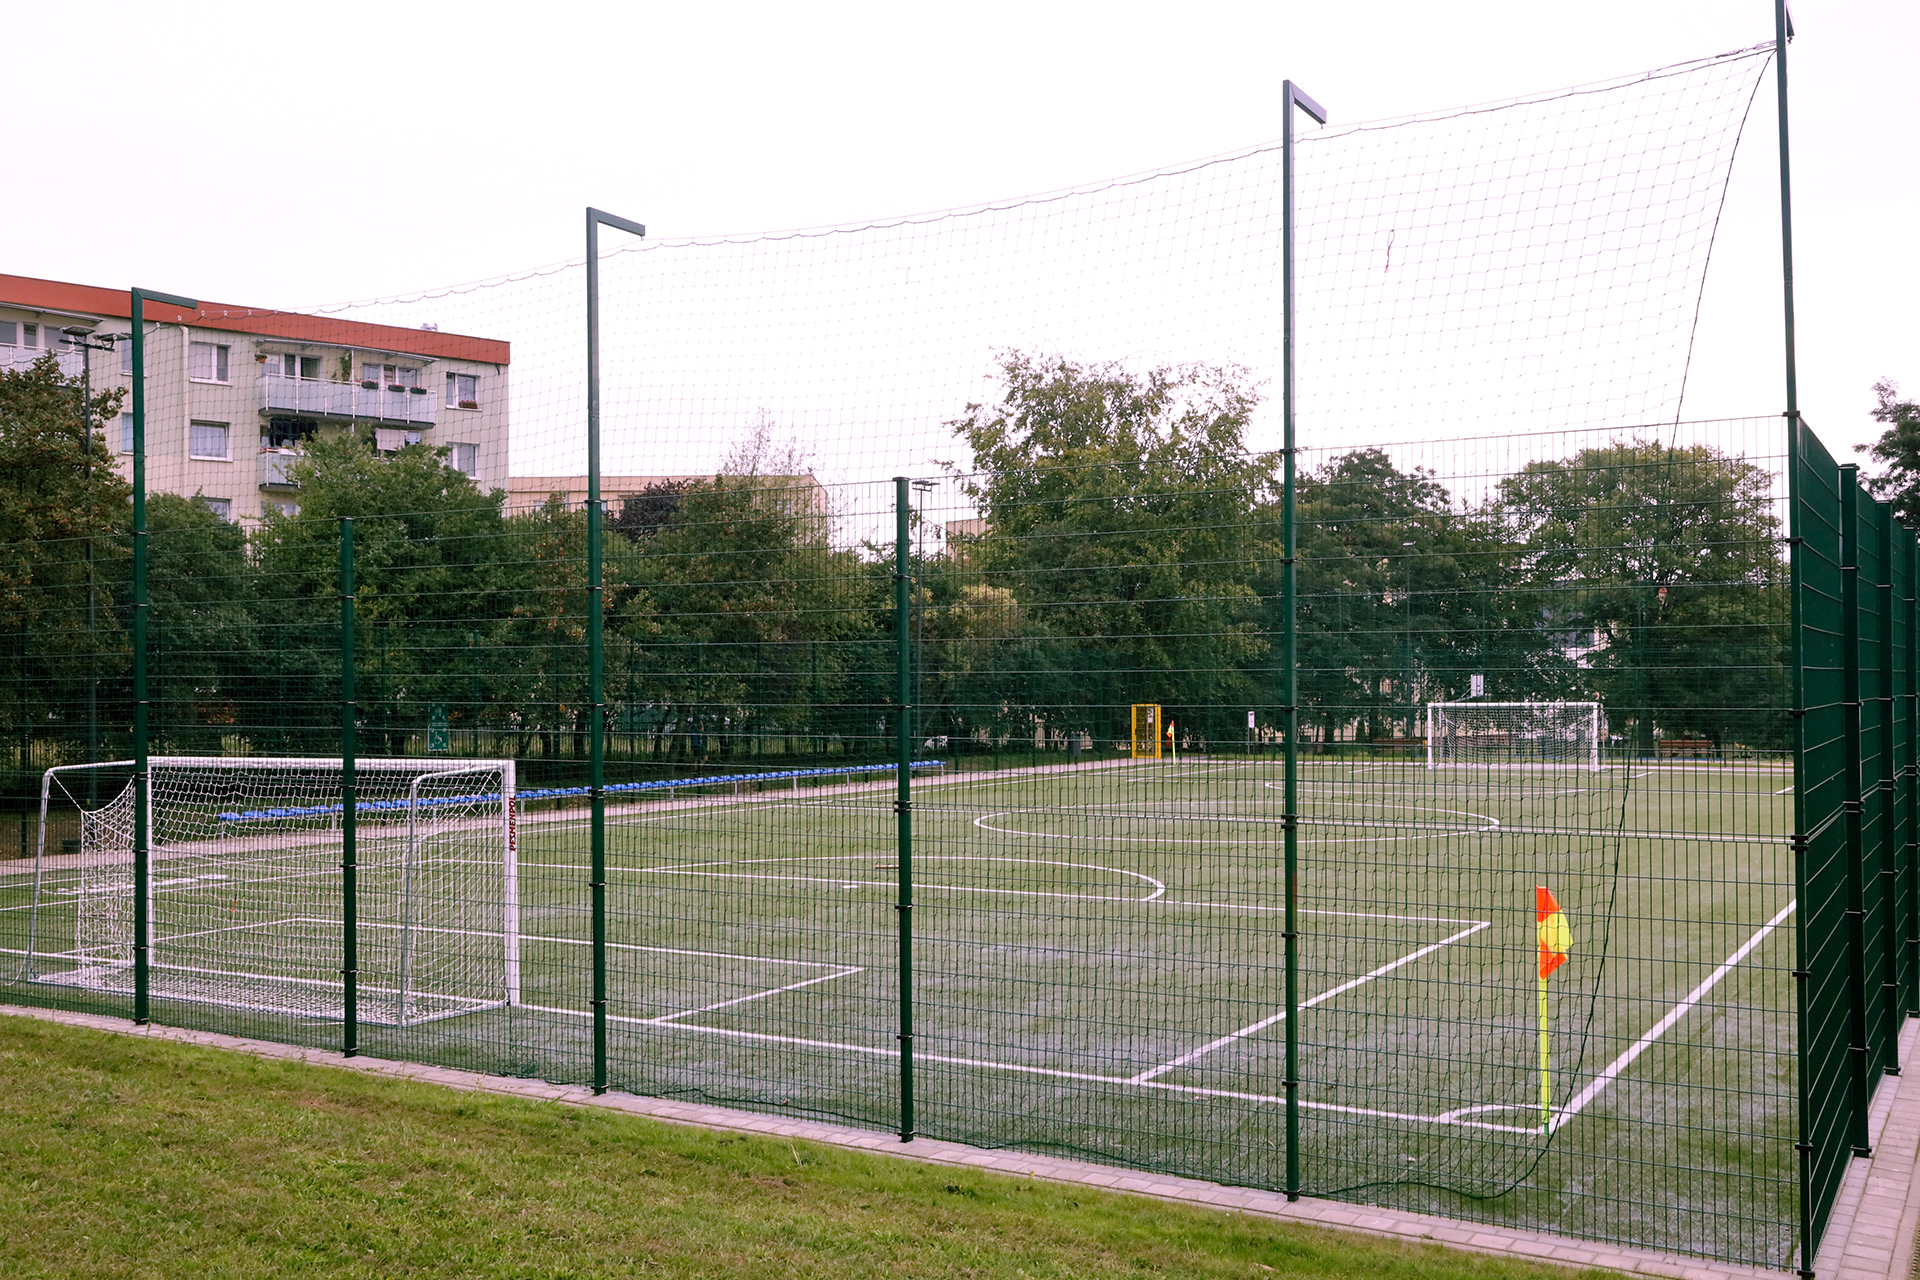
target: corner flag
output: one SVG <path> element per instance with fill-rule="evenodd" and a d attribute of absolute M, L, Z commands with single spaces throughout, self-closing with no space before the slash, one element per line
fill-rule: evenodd
<path fill-rule="evenodd" d="M 1539 965 L 1539 977 L 1544 980 L 1567 961 L 1572 942 L 1570 927 L 1555 897 L 1546 886 L 1536 886 L 1536 907 Z"/>
<path fill-rule="evenodd" d="M 1538 951 L 1539 1056 L 1541 1077 L 1541 1116 L 1543 1133 L 1551 1132 L 1551 1103 L 1548 977 L 1567 962 L 1572 944 L 1571 929 L 1555 897 L 1546 886 L 1536 886 L 1536 920 Z"/>

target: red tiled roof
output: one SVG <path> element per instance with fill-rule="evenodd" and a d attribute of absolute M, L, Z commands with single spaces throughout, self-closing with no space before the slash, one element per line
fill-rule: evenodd
<path fill-rule="evenodd" d="M 505 365 L 510 364 L 510 344 L 504 341 L 335 318 L 202 301 L 199 309 L 191 312 L 147 300 L 143 313 L 148 320 L 286 339 L 357 347 L 429 357 L 457 359 Z M 33 309 L 131 319 L 130 292 L 0 273 L 0 304 Z"/>

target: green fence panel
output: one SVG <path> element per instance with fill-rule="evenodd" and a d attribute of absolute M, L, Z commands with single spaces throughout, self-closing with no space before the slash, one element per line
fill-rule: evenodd
<path fill-rule="evenodd" d="M 1849 466 L 1856 522 L 1854 547 L 1857 663 L 1855 693 L 1857 725 L 1856 804 L 1857 810 L 1855 916 L 1858 991 L 1856 1088 L 1859 1111 L 1855 1126 L 1864 1126 L 1867 1101 L 1886 1061 L 1895 1027 L 1881 986 L 1892 951 L 1888 928 L 1889 819 L 1891 815 L 1890 690 L 1886 680 L 1891 648 L 1888 635 L 1887 580 L 1888 517 L 1884 505 L 1870 498 L 1857 482 L 1857 470 Z M 1868 1145 L 1864 1127 L 1856 1127 L 1856 1147 Z"/>
<path fill-rule="evenodd" d="M 1851 1054 L 1852 986 L 1849 980 L 1848 885 L 1852 855 L 1844 813 L 1851 797 L 1848 622 L 1842 535 L 1844 498 L 1841 469 L 1804 422 L 1791 425 L 1791 564 L 1794 619 L 1792 657 L 1795 686 L 1795 828 L 1798 961 L 1800 1134 L 1802 1259 L 1810 1259 L 1817 1250 L 1850 1157 L 1855 1103 Z"/>
<path fill-rule="evenodd" d="M 1910 1016 L 1920 1012 L 1920 874 L 1920 757 L 1915 754 L 1920 742 L 1920 627 L 1916 627 L 1916 594 L 1920 592 L 1920 542 L 1911 528 L 1899 527 L 1894 536 L 1894 562 L 1896 569 L 1894 621 L 1897 644 L 1896 671 L 1899 683 L 1895 712 L 1896 742 L 1896 810 L 1900 823 L 1900 861 L 1896 880 L 1898 976 L 1903 1014 Z"/>

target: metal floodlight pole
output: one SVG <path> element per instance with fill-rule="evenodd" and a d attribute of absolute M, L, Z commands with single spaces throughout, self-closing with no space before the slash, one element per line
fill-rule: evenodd
<path fill-rule="evenodd" d="M 132 516 L 132 602 L 134 782 L 133 901 L 134 1020 L 142 1025 L 149 1021 L 150 848 L 149 707 L 147 649 L 148 637 L 145 424 L 144 307 L 148 300 L 189 310 L 198 310 L 198 301 L 156 291 L 130 289 L 133 403 Z"/>
<path fill-rule="evenodd" d="M 605 823 L 604 772 L 605 700 L 603 658 L 602 510 L 600 465 L 599 312 L 598 229 L 603 224 L 639 237 L 647 235 L 644 225 L 588 207 L 586 211 L 586 267 L 588 374 L 587 399 L 588 470 L 587 519 L 588 548 L 587 624 L 590 730 L 590 816 L 594 1058 L 592 1091 L 602 1095 L 607 1089 L 607 1000 Z"/>
<path fill-rule="evenodd" d="M 1285 732 L 1283 811 L 1284 869 L 1285 1077 L 1283 1083 L 1286 1109 L 1285 1192 L 1291 1202 L 1300 1196 L 1298 1016 L 1299 964 L 1298 935 L 1298 800 L 1297 613 L 1295 271 L 1295 165 L 1294 108 L 1304 109 L 1317 123 L 1326 124 L 1326 111 L 1288 79 L 1283 82 L 1283 361 L 1282 628 L 1282 713 Z"/>
<path fill-rule="evenodd" d="M 1781 224 L 1786 409 L 1789 419 L 1797 422 L 1798 414 L 1790 183 L 1787 48 L 1795 33 L 1785 0 L 1774 0 L 1776 31 L 1776 51 L 1777 117 L 1781 211 Z"/>

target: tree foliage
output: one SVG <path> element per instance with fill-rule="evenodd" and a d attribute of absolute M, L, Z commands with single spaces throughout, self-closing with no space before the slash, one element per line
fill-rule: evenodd
<path fill-rule="evenodd" d="M 1875 421 L 1885 424 L 1886 429 L 1877 441 L 1869 446 L 1857 446 L 1886 468 L 1882 474 L 1868 479 L 1867 484 L 1874 495 L 1891 503 L 1895 517 L 1909 527 L 1920 527 L 1920 402 L 1897 399 L 1898 388 L 1891 380 L 1883 379 L 1872 386 L 1878 403 L 1870 415 Z"/>
<path fill-rule="evenodd" d="M 88 687 L 118 676 L 126 664 L 124 614 L 113 606 L 131 548 L 125 539 L 130 491 L 99 435 L 89 431 L 89 424 L 116 420 L 123 394 L 118 388 L 87 398 L 82 381 L 63 376 L 51 352 L 24 369 L 0 368 L 0 608 L 5 614 L 0 633 L 9 678 L 0 687 L 0 705 L 17 734 L 32 726 L 58 723 L 86 701 Z"/>
<path fill-rule="evenodd" d="M 1134 372 L 1118 364 L 1087 364 L 1011 353 L 1001 363 L 1002 394 L 994 404 L 973 404 L 949 426 L 971 447 L 978 471 L 960 483 L 985 520 L 985 535 L 968 545 L 969 571 L 1012 589 L 1033 643 L 1021 662 L 1028 672 L 1003 702 L 1064 706 L 1154 701 L 1191 707 L 1232 706 L 1260 696 L 1260 666 L 1270 647 L 1259 616 L 1263 588 L 1270 591 L 1278 552 L 1277 527 L 1261 513 L 1273 494 L 1276 455 L 1250 452 L 1244 438 L 1257 398 L 1240 370 L 1185 366 Z M 949 618 L 1008 616 L 1009 603 L 977 597 L 942 602 Z"/>
<path fill-rule="evenodd" d="M 1778 738 L 1786 688 L 1786 600 L 1782 584 L 1778 517 L 1772 511 L 1770 476 L 1761 468 L 1703 445 L 1674 448 L 1657 441 L 1633 440 L 1582 450 L 1569 459 L 1529 464 L 1499 485 L 1499 499 L 1517 556 L 1513 580 L 1540 603 L 1542 626 L 1570 648 L 1589 648 L 1583 681 L 1608 704 L 1614 721 L 1633 720 L 1641 746 L 1649 746 L 1656 721 L 1672 737 Z"/>
<path fill-rule="evenodd" d="M 1656 732 L 1777 747 L 1784 739 L 1786 612 L 1770 475 L 1712 448 L 1621 438 L 1451 492 L 1429 470 L 1401 470 L 1383 449 L 1354 448 L 1301 471 L 1297 483 L 1299 703 L 1317 739 L 1417 736 L 1427 701 L 1466 698 L 1477 674 L 1494 700 L 1603 699 L 1614 725 L 1645 750 Z M 929 738 L 1124 736 L 1127 704 L 1158 701 L 1192 733 L 1239 742 L 1246 711 L 1280 702 L 1281 456 L 1247 447 L 1259 397 L 1242 370 L 1188 365 L 1144 369 L 1011 352 L 999 362 L 997 393 L 952 420 L 976 467 L 953 476 L 978 521 L 916 532 L 911 599 L 918 725 Z M 559 500 L 514 513 L 424 445 L 383 455 L 361 436 L 315 439 L 295 468 L 299 512 L 272 511 L 248 534 L 189 497 L 154 496 L 149 507 L 156 749 L 331 754 L 339 738 L 341 518 L 355 522 L 357 706 L 363 751 L 406 753 L 430 720 L 492 735 L 490 749 L 574 765 L 586 756 L 592 709 L 587 670 L 587 515 Z M 635 756 L 692 765 L 731 760 L 784 738 L 787 750 L 889 751 L 896 707 L 893 549 L 864 543 L 854 514 L 830 510 L 796 446 L 777 444 L 763 421 L 709 478 L 661 482 L 624 502 L 604 537 L 605 696 L 612 728 Z M 23 372 L 0 372 L 0 598 L 10 610 L 13 678 L 0 684 L 18 734 L 48 732 L 88 691 L 127 707 L 128 489 L 89 422 L 112 421 L 118 395 L 82 396 L 48 359 Z M 1883 486 L 1920 482 L 1920 421 L 1881 383 Z"/>

